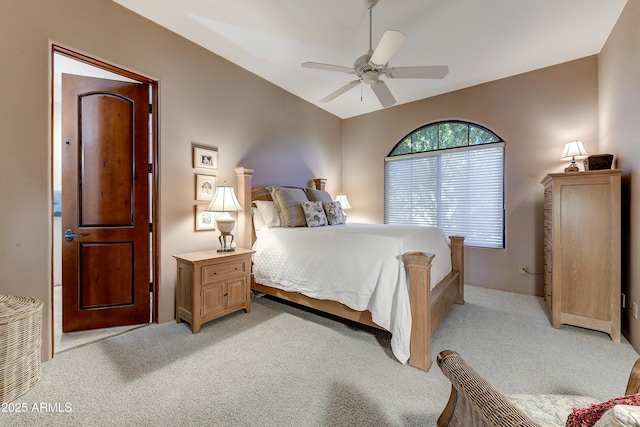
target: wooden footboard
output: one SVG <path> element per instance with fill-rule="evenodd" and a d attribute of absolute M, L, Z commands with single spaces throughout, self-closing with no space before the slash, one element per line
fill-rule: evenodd
<path fill-rule="evenodd" d="M 432 364 L 431 355 L 431 338 L 454 302 L 460 304 L 464 304 L 463 259 L 464 250 L 463 243 L 465 238 L 458 236 L 450 236 L 452 261 L 452 271 L 432 289 L 430 282 L 430 275 L 431 265 L 434 255 L 423 253 L 413 253 L 405 254 L 403 258 L 407 272 L 409 286 L 412 322 L 409 365 L 425 371 L 429 370 Z"/>
<path fill-rule="evenodd" d="M 434 255 L 420 252 L 404 254 L 403 258 L 409 282 L 412 325 L 410 348 L 411 355 L 408 364 L 424 371 L 428 371 L 432 364 L 431 355 L 431 337 L 444 318 L 453 303 L 464 304 L 464 237 L 450 235 L 452 271 L 432 289 L 430 281 L 431 265 Z M 299 293 L 285 291 L 256 283 L 252 274 L 252 288 L 256 291 L 376 328 L 383 329 L 372 321 L 370 311 L 357 311 L 335 301 L 313 299 Z M 252 247 L 253 235 L 251 224 L 251 212 L 249 207 L 256 196 L 268 198 L 269 194 L 262 189 L 251 190 L 252 169 L 237 168 L 239 198 L 245 209 L 242 216 L 243 220 L 239 221 L 238 240 L 241 247 Z M 324 187 L 324 180 L 318 179 L 314 181 L 317 187 Z"/>

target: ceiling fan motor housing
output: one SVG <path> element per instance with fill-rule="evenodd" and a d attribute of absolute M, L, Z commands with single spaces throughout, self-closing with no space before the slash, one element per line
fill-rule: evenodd
<path fill-rule="evenodd" d="M 378 2 L 380 0 L 364 0 L 364 4 L 367 9 L 374 7 Z"/>
<path fill-rule="evenodd" d="M 356 59 L 353 67 L 356 75 L 362 79 L 365 83 L 370 84 L 375 83 L 378 79 L 380 74 L 384 73 L 384 68 L 374 68 L 369 62 L 373 52 L 372 50 L 369 50 L 367 54 L 363 55 Z"/>

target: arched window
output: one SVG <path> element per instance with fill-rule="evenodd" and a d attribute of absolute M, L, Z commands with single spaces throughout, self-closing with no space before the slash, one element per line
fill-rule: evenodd
<path fill-rule="evenodd" d="M 429 124 L 414 131 L 402 139 L 391 151 L 385 159 L 385 224 L 417 224 L 441 227 L 447 235 L 461 235 L 465 237 L 465 245 L 504 249 L 504 160 L 505 142 L 493 132 L 477 124 L 461 121 L 447 121 Z"/>

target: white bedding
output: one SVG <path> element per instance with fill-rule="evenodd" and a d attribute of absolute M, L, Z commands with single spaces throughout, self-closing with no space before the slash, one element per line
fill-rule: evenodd
<path fill-rule="evenodd" d="M 260 228 L 253 249 L 255 250 L 253 272 L 257 283 L 289 291 L 299 292 L 310 297 L 337 301 L 355 310 L 369 310 L 375 323 L 392 333 L 391 346 L 395 356 L 401 363 L 407 363 L 410 353 L 411 317 L 409 295 L 406 276 L 401 256 L 408 252 L 427 252 L 435 254 L 431 272 L 431 284 L 436 286 L 451 270 L 450 250 L 443 231 L 439 228 L 407 225 L 357 224 L 344 224 L 324 227 Z"/>

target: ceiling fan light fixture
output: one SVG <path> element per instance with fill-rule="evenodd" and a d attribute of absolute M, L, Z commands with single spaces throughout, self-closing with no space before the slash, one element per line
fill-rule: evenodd
<path fill-rule="evenodd" d="M 371 70 L 363 74 L 362 77 L 363 82 L 368 84 L 370 85 L 378 81 L 379 77 L 379 73 L 377 71 Z"/>

